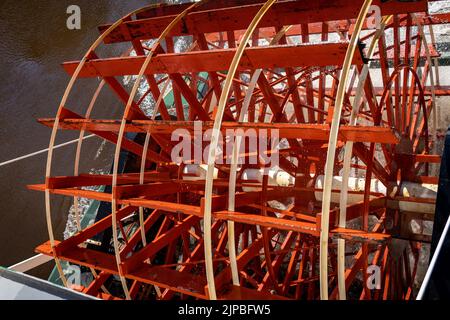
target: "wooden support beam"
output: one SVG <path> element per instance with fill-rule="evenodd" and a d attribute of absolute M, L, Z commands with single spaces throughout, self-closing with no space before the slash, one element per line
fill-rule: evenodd
<path fill-rule="evenodd" d="M 344 20 L 339 20 L 323 22 L 309 23 L 308 28 L 309 34 L 327 35 L 335 30 L 350 30 L 351 25 L 355 23 L 355 19 L 348 19 Z M 450 23 L 450 13 L 442 13 L 430 15 L 425 12 L 417 12 L 416 16 L 420 24 L 425 25 L 433 25 Z M 208 41 L 213 43 L 221 41 L 228 41 L 227 34 L 211 33 L 207 35 Z M 259 28 L 259 34 L 260 38 L 273 38 L 276 34 L 273 27 L 268 27 L 266 28 Z M 302 36 L 301 24 L 292 25 L 292 27 L 286 32 L 286 36 L 290 37 L 295 36 Z M 400 20 L 399 26 L 404 27 L 408 25 L 415 26 L 415 23 L 407 20 L 408 15 L 399 14 Z M 236 39 L 237 38 L 241 37 L 245 30 L 235 30 Z M 363 30 L 371 30 L 372 26 L 367 25 L 367 19 L 363 25 Z M 385 29 L 387 30 L 393 26 L 388 24 Z M 327 26 L 324 33 L 323 24 Z M 322 41 L 326 41 L 326 37 L 322 37 Z M 368 35 L 361 38 L 365 39 Z"/>
<path fill-rule="evenodd" d="M 89 286 L 89 287 L 82 291 L 85 293 L 85 294 L 95 296 L 98 294 L 101 288 L 106 281 L 106 280 L 112 275 L 104 271 L 102 271 L 92 282 Z"/>
<path fill-rule="evenodd" d="M 177 193 L 182 191 L 182 185 L 178 183 L 172 182 L 158 182 L 154 183 L 135 185 L 117 186 L 113 188 L 113 195 L 115 199 L 121 199 L 138 198 L 144 196 L 150 197 L 148 196 L 154 197 L 171 194 Z"/>
<path fill-rule="evenodd" d="M 122 265 L 122 268 L 125 273 L 130 273 L 134 271 L 139 265 L 149 258 L 150 258 L 162 249 L 164 248 L 181 236 L 182 232 L 189 230 L 194 224 L 199 222 L 201 220 L 195 216 L 189 216 L 175 225 L 166 232 L 148 244 L 148 245 L 125 260 Z"/>
<path fill-rule="evenodd" d="M 246 224 L 263 226 L 264 227 L 297 232 L 318 236 L 319 234 L 315 223 L 306 222 L 293 220 L 283 219 L 272 217 L 258 215 L 227 211 L 220 211 L 214 213 L 214 217 L 218 219 L 237 222 Z"/>
<path fill-rule="evenodd" d="M 121 147 L 125 150 L 135 154 L 142 157 L 143 150 L 143 146 L 135 142 L 123 137 Z M 118 134 L 112 132 L 104 131 L 95 131 L 86 130 L 102 138 L 115 144 L 117 144 L 118 138 Z M 68 118 L 73 119 L 84 120 L 88 120 L 83 117 L 69 110 L 70 109 L 63 108 L 61 112 L 60 121 L 64 123 L 64 120 Z M 147 155 L 147 160 L 154 162 L 167 162 L 169 159 L 151 150 L 148 150 Z"/>
<path fill-rule="evenodd" d="M 237 222 L 246 224 L 263 226 L 269 228 L 280 230 L 292 231 L 315 236 L 320 236 L 320 228 L 317 223 L 312 223 L 278 218 L 258 215 L 227 211 L 214 212 L 214 217 L 218 219 Z M 330 236 L 343 238 L 354 241 L 370 241 L 377 242 L 389 240 L 390 235 L 382 233 L 365 232 L 365 231 L 343 228 L 335 228 L 330 231 Z"/>
<path fill-rule="evenodd" d="M 69 238 L 55 246 L 55 251 L 57 254 L 61 254 L 66 251 L 74 248 L 78 245 L 89 239 L 93 238 L 94 236 L 111 227 L 112 223 L 112 217 L 113 216 L 109 215 L 104 218 L 96 222 L 92 225 L 79 232 L 75 235 Z M 117 220 L 120 220 L 131 214 L 139 208 L 130 206 L 126 206 L 116 212 Z"/>
<path fill-rule="evenodd" d="M 111 77 L 103 77 L 103 79 L 110 88 L 118 97 L 123 103 L 125 107 L 126 106 L 130 97 L 128 93 L 120 82 L 114 77 L 110 76 Z M 130 119 L 148 119 L 144 113 L 136 103 L 135 101 L 132 101 L 131 105 L 130 114 L 129 112 Z M 99 59 L 95 52 L 91 52 L 89 59 L 92 60 Z"/>
<path fill-rule="evenodd" d="M 170 78 L 180 91 L 181 93 L 189 104 L 195 111 L 199 119 L 203 121 L 207 121 L 211 119 L 208 113 L 197 99 L 197 98 L 186 83 L 183 78 L 179 73 L 175 73 L 171 72 Z"/>
<path fill-rule="evenodd" d="M 251 191 L 247 192 L 239 192 L 235 194 L 235 207 L 237 208 L 253 204 L 257 204 L 261 203 L 262 199 L 262 191 Z M 289 197 L 294 195 L 295 191 L 296 190 L 276 189 L 269 188 L 265 196 L 265 200 L 268 201 L 285 198 Z M 223 195 L 214 195 L 212 198 L 212 202 L 211 206 L 213 211 L 217 211 L 226 210 L 228 206 L 228 195 L 227 194 Z M 204 198 L 202 198 L 201 203 L 201 207 L 204 208 Z"/>
<path fill-rule="evenodd" d="M 89 186 L 112 185 L 112 175 L 86 174 L 81 174 L 78 176 L 65 176 L 51 177 L 46 179 L 46 182 L 49 189 L 54 189 L 75 188 Z M 168 180 L 170 179 L 168 172 L 160 172 L 153 171 L 144 173 L 144 183 Z M 140 179 L 140 173 L 117 174 L 117 185 L 139 183 Z"/>
<path fill-rule="evenodd" d="M 261 47 L 250 47 L 246 49 L 238 67 L 238 71 L 253 70 L 263 68 L 275 68 L 308 66 L 312 65 L 319 66 L 342 65 L 348 47 L 348 42 L 329 42 L 326 43 Z M 159 54 L 152 59 L 144 74 L 174 74 L 221 71 L 228 70 L 237 48 L 223 49 L 166 54 Z M 124 76 L 138 74 L 146 56 L 136 56 L 134 57 L 126 57 L 90 60 L 85 63 L 79 75 L 80 78 Z M 80 62 L 73 61 L 62 64 L 68 74 L 72 75 Z M 357 51 L 353 60 L 353 64 L 363 64 L 362 57 Z"/>
<path fill-rule="evenodd" d="M 141 262 L 133 273 L 124 273 L 126 278 L 157 286 L 161 288 L 165 288 L 202 299 L 207 299 L 204 289 L 204 285 L 206 281 L 204 277 L 196 276 L 191 274 L 183 273 L 168 268 L 154 267 Z M 108 254 L 93 250 L 84 248 L 75 248 L 64 253 L 60 259 L 76 264 L 103 271 L 110 274 L 118 275 L 117 265 L 114 255 Z M 53 256 L 53 252 L 49 241 L 35 248 L 36 252 L 51 256 Z M 59 246 L 59 240 L 55 243 Z"/>
<path fill-rule="evenodd" d="M 223 122 L 221 129 L 225 135 L 229 129 L 233 131 L 241 129 L 247 134 L 254 129 L 254 134 L 258 134 L 263 130 L 267 132 L 268 138 L 273 134 L 277 134 L 281 138 L 328 141 L 330 127 L 326 124 L 264 123 L 255 123 Z M 339 136 L 340 140 L 344 141 L 365 142 L 392 144 L 398 144 L 399 138 L 393 130 L 387 127 L 363 126 L 346 126 L 344 125 L 340 127 Z M 129 123 L 125 128 L 126 132 L 149 132 L 153 134 L 165 134 L 170 135 L 176 130 L 183 129 L 193 133 L 195 128 L 193 121 L 166 121 L 136 120 Z M 60 121 L 59 126 L 61 129 L 74 130 L 79 130 L 84 129 L 93 132 L 117 132 L 120 127 L 120 120 L 105 120 L 65 119 Z M 201 128 L 203 132 L 212 128 L 214 122 L 208 121 L 203 121 Z M 49 127 L 53 126 L 54 119 L 38 119 L 40 123 Z"/>
<path fill-rule="evenodd" d="M 300 22 L 307 23 L 352 19 L 356 18 L 363 3 L 363 0 L 336 0 L 334 1 L 279 1 L 272 6 L 270 13 L 263 17 L 257 26 L 261 28 L 282 25 L 294 25 Z M 198 11 L 191 12 L 184 18 L 183 22 L 175 26 L 170 32 L 169 36 L 194 35 L 200 33 L 208 33 L 238 30 L 245 30 L 261 7 L 261 3 L 245 3 L 238 6 L 210 9 L 198 7 Z M 153 17 L 134 21 L 125 22 L 105 38 L 105 43 L 128 41 L 135 39 L 148 39 L 157 38 L 173 19 L 176 15 L 160 16 Z M 427 12 L 427 1 L 421 0 L 406 3 L 390 1 L 374 0 L 372 4 L 380 6 L 382 16 L 394 14 L 403 14 L 413 12 Z M 104 25 L 99 28 L 102 33 L 109 25 Z"/>

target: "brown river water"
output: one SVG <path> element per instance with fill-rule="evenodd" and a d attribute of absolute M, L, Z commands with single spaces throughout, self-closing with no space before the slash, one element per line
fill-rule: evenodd
<path fill-rule="evenodd" d="M 30 153 L 47 148 L 51 130 L 36 122 L 37 117 L 54 117 L 69 78 L 60 65 L 64 61 L 79 60 L 98 35 L 97 25 L 113 22 L 127 13 L 153 2 L 142 0 L 94 0 L 0 0 L 0 163 Z M 34 255 L 34 248 L 48 239 L 45 218 L 44 194 L 26 189 L 27 184 L 43 183 L 45 174 L 46 153 L 27 159 L 0 167 L 0 266 L 9 266 Z M 60 197 L 54 199 L 53 210 L 53 219 L 56 237 L 60 239 L 65 228 L 67 215 L 72 199 Z M 53 175 L 70 173 L 66 167 L 73 167 L 75 145 L 56 150 Z M 81 9 L 81 30 L 69 30 L 66 26 L 67 15 L 66 10 L 69 5 L 78 5 Z M 86 108 L 92 94 L 93 86 L 86 85 L 77 86 L 71 97 Z M 100 146 L 100 141 L 86 141 L 86 152 L 95 155 Z M 53 265 L 49 264 L 35 270 L 33 274 L 44 277 Z M 69 141 L 77 136 L 73 133 L 65 133 L 58 136 L 57 143 Z M 110 108 L 120 109 L 121 105 L 112 96 Z M 98 166 L 108 167 L 108 160 L 97 159 Z"/>

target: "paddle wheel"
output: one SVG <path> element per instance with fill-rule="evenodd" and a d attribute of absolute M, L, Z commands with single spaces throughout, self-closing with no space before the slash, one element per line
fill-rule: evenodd
<path fill-rule="evenodd" d="M 428 15 L 428 1 L 306 1 L 216 0 L 172 5 L 158 4 L 135 11 L 111 25 L 99 26 L 100 36 L 81 60 L 62 64 L 71 78 L 55 118 L 38 120 L 52 129 L 45 184 L 28 186 L 45 193 L 49 241 L 37 247 L 37 252 L 53 256 L 62 282 L 70 287 L 63 263 L 82 266 L 93 275 L 91 283 L 75 289 L 107 299 L 413 299 L 423 244 L 431 240 L 421 226 L 433 219 L 438 163 L 436 136 L 438 112 L 434 97 L 448 93 L 435 85 L 438 51 L 424 31 L 447 21 L 447 14 Z M 79 171 L 83 139 L 88 132 L 114 145 L 111 174 L 86 174 Z M 60 130 L 78 130 L 80 134 L 73 167 L 64 177 L 52 174 L 53 146 Z M 55 194 L 73 198 L 78 231 L 61 242 L 53 232 L 51 199 Z M 90 106 L 73 106 L 69 98 L 72 88 L 88 78 L 99 78 Z M 84 226 L 79 204 L 81 197 L 108 204 L 109 213 Z M 123 104 L 119 120 L 102 100 L 101 90 L 111 90 Z M 100 47 L 125 45 L 129 48 L 115 56 L 99 57 Z M 126 153 L 131 164 L 124 171 L 120 156 Z M 103 118 L 91 117 L 98 112 Z"/>

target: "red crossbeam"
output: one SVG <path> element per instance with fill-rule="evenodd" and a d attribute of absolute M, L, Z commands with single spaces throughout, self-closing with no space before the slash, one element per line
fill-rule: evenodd
<path fill-rule="evenodd" d="M 330 129 L 329 125 L 325 124 L 303 124 L 281 123 L 251 123 L 223 122 L 221 129 L 224 134 L 233 132 L 240 129 L 245 134 L 258 134 L 265 131 L 268 137 L 276 134 L 281 138 L 293 139 L 316 140 L 324 141 L 328 140 Z M 366 142 L 393 144 L 399 143 L 399 138 L 395 132 L 390 128 L 386 127 L 364 126 L 348 126 L 342 125 L 339 132 L 340 137 L 343 141 Z M 127 124 L 125 128 L 125 132 L 149 132 L 153 134 L 163 134 L 170 135 L 178 130 L 183 129 L 183 132 L 193 133 L 195 129 L 195 122 L 191 121 L 166 121 L 136 120 Z M 79 130 L 83 129 L 93 132 L 118 132 L 120 127 L 120 120 L 64 119 L 59 122 L 59 128 L 69 130 Z M 203 132 L 213 127 L 213 122 L 204 120 L 201 124 L 201 129 Z M 47 126 L 52 127 L 55 119 L 38 119 L 39 122 Z"/>
<path fill-rule="evenodd" d="M 338 66 L 342 65 L 348 46 L 348 42 L 328 42 L 330 43 L 308 44 L 281 46 L 259 47 L 251 47 L 246 49 L 238 67 L 238 71 L 252 70 L 262 68 L 274 68 L 308 66 Z M 222 49 L 163 54 L 155 56 L 147 68 L 144 74 L 165 74 L 188 73 L 207 71 L 224 71 L 228 69 L 236 52 L 236 48 Z M 146 58 L 142 56 L 126 57 L 88 60 L 82 68 L 79 77 L 83 78 L 90 77 L 107 77 L 131 75 L 138 74 Z M 78 61 L 71 61 L 63 64 L 64 69 L 71 75 L 74 73 L 79 63 Z M 353 60 L 353 64 L 362 64 L 361 56 L 357 50 Z"/>
<path fill-rule="evenodd" d="M 272 6 L 269 14 L 265 15 L 259 23 L 259 27 L 270 27 L 282 25 L 294 25 L 300 22 L 307 23 L 352 19 L 357 17 L 363 2 L 362 0 L 321 0 L 317 1 L 279 1 Z M 251 4 L 207 10 L 192 12 L 185 17 L 182 23 L 175 26 L 169 35 L 173 36 L 190 35 L 201 33 L 209 33 L 225 31 L 245 30 L 261 7 L 261 4 Z M 105 38 L 105 43 L 128 41 L 135 39 L 146 39 L 157 38 L 175 17 L 176 13 L 166 16 L 158 16 L 151 18 L 125 22 Z M 405 2 L 375 0 L 372 4 L 380 6 L 382 16 L 401 13 L 422 12 L 427 12 L 427 1 L 423 0 L 404 3 Z M 99 28 L 102 33 L 110 26 L 106 25 Z M 202 10 L 201 6 L 197 9 Z"/>

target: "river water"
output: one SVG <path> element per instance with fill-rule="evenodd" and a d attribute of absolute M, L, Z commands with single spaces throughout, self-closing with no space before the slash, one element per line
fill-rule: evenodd
<path fill-rule="evenodd" d="M 79 60 L 98 35 L 97 26 L 104 23 L 112 22 L 129 12 L 140 7 L 147 5 L 152 1 L 138 0 L 69 0 L 21 0 L 0 0 L 0 163 L 48 147 L 50 129 L 38 124 L 35 119 L 39 117 L 54 117 L 69 78 L 59 64 L 65 61 Z M 9 266 L 33 255 L 35 247 L 48 239 L 45 221 L 44 193 L 27 190 L 26 184 L 44 183 L 46 157 L 46 153 L 35 157 L 0 167 L 0 266 Z M 67 213 L 71 204 L 71 198 L 54 198 L 53 217 L 55 232 L 59 239 L 66 226 Z M 56 160 L 52 174 L 68 174 L 66 166 L 73 166 L 74 145 L 54 151 Z M 70 30 L 66 28 L 67 7 L 73 3 L 81 7 L 81 30 Z M 71 97 L 86 107 L 92 94 L 92 86 L 78 86 Z M 86 142 L 86 152 L 95 155 L 101 142 L 96 140 Z M 59 143 L 75 138 L 74 133 L 66 133 L 58 136 Z M 50 264 L 34 271 L 35 275 L 46 276 Z M 97 167 L 110 165 L 104 159 L 97 159 Z M 111 98 L 111 108 L 121 108 L 116 99 Z"/>

